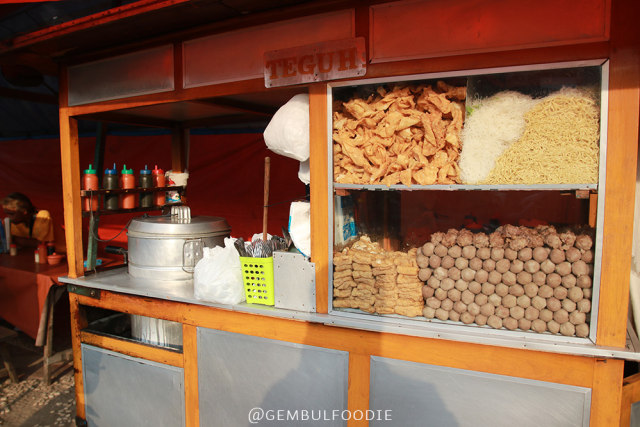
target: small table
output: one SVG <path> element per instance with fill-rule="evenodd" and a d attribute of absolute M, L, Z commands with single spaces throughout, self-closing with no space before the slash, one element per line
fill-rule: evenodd
<path fill-rule="evenodd" d="M 23 248 L 17 255 L 0 254 L 0 317 L 15 326 L 34 339 L 37 346 L 44 346 L 43 373 L 45 383 L 49 385 L 50 377 L 49 366 L 57 361 L 52 359 L 53 335 L 53 315 L 55 304 L 65 293 L 66 287 L 58 281 L 58 277 L 67 275 L 68 270 L 66 261 L 54 266 L 34 263 L 34 252 Z M 71 355 L 61 354 L 59 359 L 64 360 Z"/>

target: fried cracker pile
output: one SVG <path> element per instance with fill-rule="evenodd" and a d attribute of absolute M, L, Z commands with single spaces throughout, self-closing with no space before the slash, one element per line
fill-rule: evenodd
<path fill-rule="evenodd" d="M 424 305 L 424 300 L 422 296 L 422 283 L 418 278 L 418 268 L 416 259 L 417 249 L 411 249 L 407 253 L 399 252 L 387 252 L 377 243 L 373 243 L 367 236 L 363 236 L 350 247 L 334 255 L 333 263 L 335 267 L 334 276 L 333 307 L 356 308 L 370 313 L 387 314 L 398 314 L 410 317 L 421 316 Z"/>
<path fill-rule="evenodd" d="M 382 86 L 376 89 L 377 93 L 367 99 L 353 98 L 347 102 L 337 102 L 333 114 L 333 138 L 334 180 L 338 183 L 363 184 L 383 184 L 388 186 L 400 183 L 406 185 L 454 184 L 460 182 L 457 161 L 461 150 L 460 133 L 463 124 L 466 87 L 451 86 L 439 80 L 435 88 L 425 84 L 417 86 L 396 86 L 389 92 Z"/>

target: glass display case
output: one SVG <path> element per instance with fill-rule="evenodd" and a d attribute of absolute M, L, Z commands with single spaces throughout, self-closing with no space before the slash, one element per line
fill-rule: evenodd
<path fill-rule="evenodd" d="M 592 61 L 445 73 L 336 83 L 329 86 L 331 127 L 329 168 L 332 172 L 330 208 L 333 212 L 330 279 L 331 312 L 336 315 L 371 318 L 418 327 L 460 328 L 480 334 L 528 337 L 578 343 L 594 342 L 600 269 L 601 213 L 597 194 L 604 189 L 604 156 L 606 144 L 607 61 Z"/>

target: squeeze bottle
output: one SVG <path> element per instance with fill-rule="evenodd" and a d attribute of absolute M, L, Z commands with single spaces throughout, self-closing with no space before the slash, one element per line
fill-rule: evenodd
<path fill-rule="evenodd" d="M 118 179 L 117 174 L 116 165 L 114 162 L 113 169 L 105 169 L 103 180 L 103 186 L 105 190 L 111 190 L 118 189 Z M 110 210 L 117 210 L 119 206 L 118 205 L 118 194 L 105 194 L 104 203 L 105 209 Z"/>
<path fill-rule="evenodd" d="M 132 169 L 127 169 L 125 164 L 121 172 L 120 185 L 120 189 L 131 189 L 135 188 L 135 179 Z M 131 209 L 135 208 L 135 194 L 121 194 L 121 209 Z"/>
<path fill-rule="evenodd" d="M 161 187 L 165 187 L 165 178 L 164 171 L 158 168 L 156 164 L 154 170 L 152 170 L 152 174 L 154 187 L 158 188 Z M 165 202 L 165 191 L 155 191 L 154 204 L 157 206 L 164 206 Z"/>
<path fill-rule="evenodd" d="M 37 248 L 38 258 L 38 263 L 42 264 L 46 264 L 47 262 L 47 249 L 45 243 L 41 242 L 38 246 Z"/>
<path fill-rule="evenodd" d="M 151 174 L 151 170 L 148 169 L 146 164 L 144 169 L 140 169 L 139 182 L 139 187 L 144 189 L 153 187 L 153 178 Z M 139 203 L 140 207 L 146 208 L 153 207 L 154 203 L 154 197 L 153 192 L 142 192 L 140 194 Z"/>
<path fill-rule="evenodd" d="M 91 163 L 88 168 L 84 170 L 83 181 L 83 190 L 98 190 L 99 187 L 97 174 L 95 169 L 93 169 Z M 98 197 L 94 195 L 90 197 L 85 197 L 84 202 L 84 211 L 98 211 Z"/>

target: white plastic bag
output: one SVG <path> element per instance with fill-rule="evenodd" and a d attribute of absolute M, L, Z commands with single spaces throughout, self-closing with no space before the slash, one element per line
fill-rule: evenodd
<path fill-rule="evenodd" d="M 289 226 L 289 233 L 294 244 L 299 251 L 304 255 L 311 258 L 310 218 L 310 202 L 293 202 L 290 207 Z"/>
<path fill-rule="evenodd" d="M 266 145 L 270 150 L 278 154 L 295 159 L 302 162 L 309 158 L 309 98 L 308 94 L 298 94 L 291 98 L 288 102 L 278 109 L 267 126 L 263 134 Z"/>
<path fill-rule="evenodd" d="M 310 184 L 310 169 L 309 160 L 307 160 L 303 162 L 300 162 L 300 165 L 298 174 L 298 178 L 305 184 Z"/>
<path fill-rule="evenodd" d="M 194 271 L 194 295 L 197 299 L 224 304 L 238 304 L 245 301 L 245 297 L 244 288 L 242 280 L 242 273 L 239 255 L 234 246 L 233 239 L 229 238 L 224 238 L 225 247 L 204 248 L 203 257 L 196 265 Z"/>

